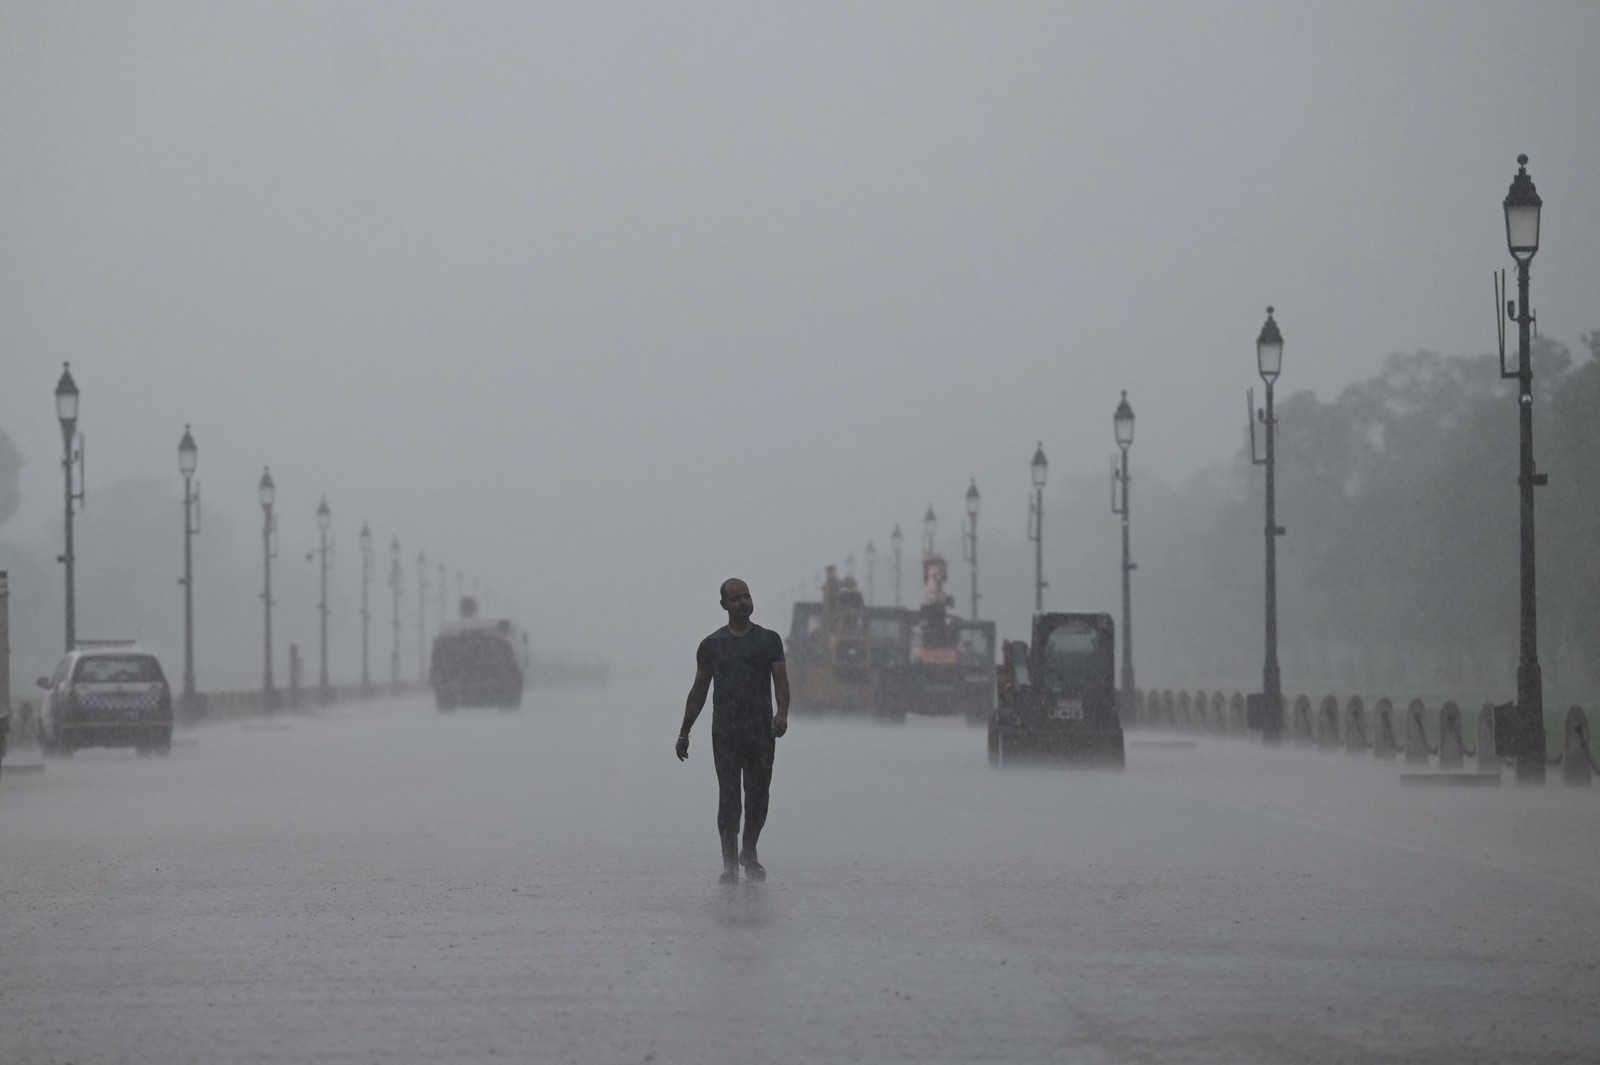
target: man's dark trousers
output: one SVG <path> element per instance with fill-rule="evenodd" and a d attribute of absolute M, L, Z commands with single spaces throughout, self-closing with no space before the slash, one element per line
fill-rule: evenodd
<path fill-rule="evenodd" d="M 754 850 L 768 813 L 769 794 L 776 740 L 770 735 L 720 735 L 713 731 L 713 757 L 719 785 L 719 801 L 717 823 L 725 859 L 736 858 L 741 810 L 741 782 L 744 794 L 744 848 Z"/>

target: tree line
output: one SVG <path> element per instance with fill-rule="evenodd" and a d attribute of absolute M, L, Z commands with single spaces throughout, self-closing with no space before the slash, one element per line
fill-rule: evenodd
<path fill-rule="evenodd" d="M 1277 405 L 1278 517 L 1288 532 L 1279 541 L 1280 650 L 1287 685 L 1468 687 L 1511 691 L 1518 648 L 1518 419 L 1513 381 L 1502 381 L 1497 356 L 1455 357 L 1422 351 L 1390 356 L 1375 377 L 1351 385 L 1327 402 L 1308 392 L 1293 393 Z M 1182 484 L 1148 491 L 1134 525 L 1140 572 L 1136 578 L 1135 632 L 1156 661 L 1146 663 L 1151 682 L 1234 681 L 1260 673 L 1265 482 L 1245 443 L 1229 466 L 1207 470 Z M 1535 457 L 1550 483 L 1536 497 L 1540 656 L 1548 688 L 1581 690 L 1600 677 L 1600 335 L 1585 335 L 1580 353 L 1546 337 L 1533 346 Z"/>

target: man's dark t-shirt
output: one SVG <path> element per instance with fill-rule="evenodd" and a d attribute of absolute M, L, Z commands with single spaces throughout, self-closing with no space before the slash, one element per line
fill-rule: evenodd
<path fill-rule="evenodd" d="M 773 664 L 785 661 L 781 637 L 774 631 L 753 624 L 744 636 L 736 636 L 725 626 L 704 639 L 696 650 L 697 669 L 713 678 L 713 737 L 769 737 L 773 713 L 771 697 Z"/>

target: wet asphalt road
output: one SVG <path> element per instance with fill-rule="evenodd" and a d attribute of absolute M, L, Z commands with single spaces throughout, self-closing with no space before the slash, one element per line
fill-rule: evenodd
<path fill-rule="evenodd" d="M 523 712 L 467 711 L 446 718 L 421 702 L 337 708 L 326 717 L 200 727 L 165 760 L 89 751 L 38 774 L 0 776 L 0 1062 L 959 1062 L 1596 1062 L 1600 1045 L 1600 795 L 1562 790 L 1402 788 L 1394 765 L 1214 740 L 1187 751 L 1133 747 L 1123 774 L 989 770 L 981 731 L 916 717 L 904 728 L 801 717 L 779 746 L 764 884 L 718 885 L 714 776 L 704 720 L 685 766 L 671 756 L 684 691 L 660 681 L 602 690 L 532 693 Z"/>

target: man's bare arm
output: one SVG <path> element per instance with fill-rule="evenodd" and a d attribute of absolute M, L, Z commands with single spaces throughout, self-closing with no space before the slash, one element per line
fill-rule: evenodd
<path fill-rule="evenodd" d="M 777 706 L 773 722 L 773 736 L 783 736 L 787 728 L 787 720 L 790 702 L 790 691 L 785 661 L 779 661 L 772 664 L 772 674 Z"/>
<path fill-rule="evenodd" d="M 709 692 L 712 677 L 708 674 L 697 670 L 693 684 L 688 695 L 683 719 L 676 745 L 676 752 L 680 761 L 687 758 L 689 732 L 702 711 Z"/>

